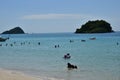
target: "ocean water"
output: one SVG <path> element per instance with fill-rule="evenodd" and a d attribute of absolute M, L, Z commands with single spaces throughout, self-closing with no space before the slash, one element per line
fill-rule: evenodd
<path fill-rule="evenodd" d="M 1 46 L 0 47 L 0 68 L 18 71 L 20 71 L 27 74 L 34 75 L 38 77 L 42 77 L 43 79 L 44 80 L 120 80 L 120 32 L 116 32 L 114 33 L 94 34 L 84 34 L 64 33 L 54 33 L 34 34 L 26 34 L 6 35 L 0 35 L 0 36 L 5 37 L 10 37 L 10 39 L 5 42 L 0 42 Z M 77 65 L 78 69 L 68 70 L 67 68 L 67 64 L 68 62 L 72 64 Z M 70 53 L 71 57 L 71 59 L 63 59 L 63 56 L 68 53 Z M 91 36 L 96 38 L 96 40 L 90 40 Z M 55 48 L 55 45 L 59 45 L 60 46 Z M 81 40 L 85 40 L 85 42 L 81 42 Z M 70 42 L 71 39 L 74 42 Z"/>

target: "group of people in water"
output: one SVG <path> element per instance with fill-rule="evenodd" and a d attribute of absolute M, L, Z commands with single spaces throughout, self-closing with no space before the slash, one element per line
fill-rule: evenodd
<path fill-rule="evenodd" d="M 19 42 L 21 43 L 15 42 L 11 42 L 13 43 L 1 43 L 0 46 L 12 46 L 10 47 L 17 45 L 21 45 L 22 46 L 27 44 L 30 45 L 32 43 L 28 42 Z M 38 42 L 36 44 L 40 45 L 42 43 Z"/>
<path fill-rule="evenodd" d="M 70 59 L 71 57 L 69 53 L 68 53 L 66 54 L 65 54 L 63 58 L 66 59 Z"/>
<path fill-rule="evenodd" d="M 77 66 L 70 63 L 67 63 L 67 68 L 70 69 L 77 69 Z M 71 57 L 72 56 L 68 53 L 66 54 L 65 54 L 63 58 L 66 59 L 70 59 Z"/>
<path fill-rule="evenodd" d="M 77 69 L 78 67 L 77 66 L 72 64 L 68 62 L 67 64 L 67 68 L 70 69 Z M 65 60 L 70 59 L 71 59 L 71 55 L 68 53 L 63 56 L 63 57 Z M 17 42 L 12 42 L 14 43 L 11 43 L 7 44 L 9 43 L 4 44 L 5 45 L 6 46 L 11 45 L 9 46 L 13 46 L 17 44 Z M 20 42 L 19 45 L 22 45 L 20 46 L 27 44 L 32 44 L 29 42 Z M 59 48 L 60 47 L 59 44 L 58 45 L 54 45 L 55 48 Z M 97 38 L 90 38 L 90 40 L 95 40 Z M 41 45 L 41 43 L 39 42 L 36 43 L 37 45 Z M 70 40 L 70 43 L 75 42 L 72 40 Z M 119 42 L 118 42 L 115 44 L 119 45 Z M 85 42 L 85 40 L 82 40 L 80 41 Z M 0 43 L 0 46 L 4 46 L 3 45 L 2 43 L 1 45 Z"/>
<path fill-rule="evenodd" d="M 60 47 L 59 44 L 54 46 L 55 48 L 59 48 Z"/>

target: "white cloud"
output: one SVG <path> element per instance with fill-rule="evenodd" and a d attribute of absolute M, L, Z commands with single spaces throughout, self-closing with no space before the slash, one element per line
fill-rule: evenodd
<path fill-rule="evenodd" d="M 82 16 L 79 14 L 39 14 L 37 15 L 26 15 L 22 17 L 22 19 L 33 20 L 46 19 L 80 19 Z"/>

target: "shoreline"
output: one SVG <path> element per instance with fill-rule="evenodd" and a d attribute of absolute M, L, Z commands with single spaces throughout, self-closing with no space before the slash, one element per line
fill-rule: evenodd
<path fill-rule="evenodd" d="M 37 76 L 33 75 L 27 74 L 23 72 L 12 70 L 11 70 L 0 68 L 0 80 L 63 80 L 65 79 L 60 79 L 49 77 L 41 76 L 39 76 L 35 75 Z"/>
<path fill-rule="evenodd" d="M 36 76 L 34 76 L 28 75 L 21 72 L 14 71 L 10 70 L 2 69 L 0 67 L 0 80 L 44 80 L 40 78 Z"/>

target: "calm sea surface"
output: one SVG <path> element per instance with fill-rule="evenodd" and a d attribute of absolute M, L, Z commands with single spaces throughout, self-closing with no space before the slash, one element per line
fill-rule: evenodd
<path fill-rule="evenodd" d="M 0 35 L 0 36 L 5 37 L 10 37 L 10 39 L 5 42 L 0 42 L 0 68 L 13 70 L 18 71 L 20 71 L 31 75 L 35 75 L 39 77 L 43 76 L 43 80 L 120 80 L 120 32 L 115 32 L 115 33 L 95 34 L 84 34 L 64 33 L 59 33 L 29 34 L 8 35 Z M 68 70 L 67 67 L 67 63 L 69 62 L 78 66 L 78 69 L 74 70 Z M 71 59 L 66 60 L 62 57 L 69 52 L 71 56 Z M 97 40 L 89 40 L 91 39 L 88 39 L 93 37 L 97 38 L 95 39 Z M 59 45 L 60 46 L 55 48 L 55 45 Z M 85 42 L 81 42 L 81 40 L 85 40 Z M 71 39 L 74 42 L 70 42 Z"/>

